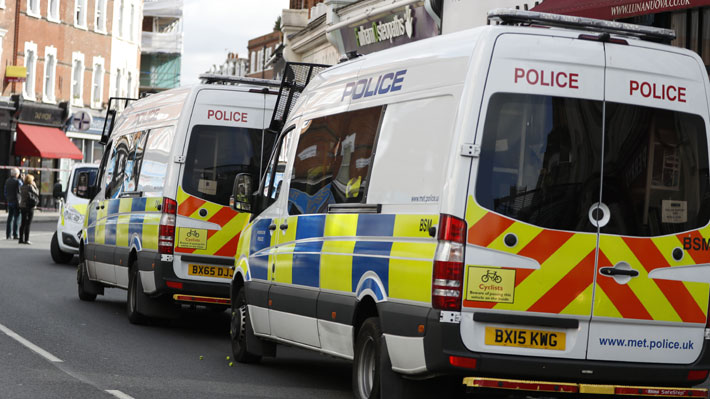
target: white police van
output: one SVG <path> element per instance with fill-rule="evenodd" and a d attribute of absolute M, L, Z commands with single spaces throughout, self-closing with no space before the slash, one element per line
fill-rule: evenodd
<path fill-rule="evenodd" d="M 271 150 L 275 135 L 266 131 L 274 107 L 279 81 L 203 74 L 203 84 L 165 91 L 131 102 L 118 116 L 110 109 L 102 141 L 106 145 L 95 185 L 91 187 L 82 240 L 79 244 L 80 260 L 77 273 L 79 299 L 92 301 L 108 287 L 127 289 L 127 315 L 131 322 L 141 322 L 150 317 L 175 317 L 181 304 L 206 306 L 223 310 L 229 306 L 229 285 L 239 232 L 248 221 L 250 215 L 234 211 L 228 206 L 235 174 L 243 172 L 260 173 Z"/>
<path fill-rule="evenodd" d="M 324 71 L 304 90 L 280 137 L 268 168 L 275 168 L 283 153 L 287 162 L 280 187 L 265 179 L 254 198 L 248 195 L 254 176 L 238 175 L 234 196 L 236 208 L 253 210 L 255 218 L 240 235 L 232 287 L 232 346 L 236 360 L 249 362 L 274 353 L 274 343 L 293 345 L 354 361 L 353 386 L 357 398 L 412 397 L 441 376 L 476 376 L 465 381 L 469 386 L 596 393 L 707 395 L 706 390 L 651 388 L 655 386 L 691 387 L 706 380 L 710 366 L 708 315 L 710 267 L 710 166 L 708 162 L 708 77 L 702 60 L 694 52 L 662 44 L 675 36 L 671 30 L 514 10 L 497 10 L 488 15 L 503 23 L 420 41 L 358 58 Z"/>
<path fill-rule="evenodd" d="M 63 191 L 60 183 L 54 188 L 54 197 L 59 200 L 59 216 L 55 233 L 53 235 L 50 246 L 50 253 L 54 263 L 67 263 L 72 260 L 73 256 L 79 253 L 79 243 L 88 201 L 85 194 L 87 187 L 94 184 L 99 165 L 80 163 L 74 165 L 70 172 L 66 187 Z M 80 181 L 80 173 L 84 180 Z"/>

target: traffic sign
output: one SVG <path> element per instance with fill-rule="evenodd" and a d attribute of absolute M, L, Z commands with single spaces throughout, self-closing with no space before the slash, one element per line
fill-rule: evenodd
<path fill-rule="evenodd" d="M 87 111 L 81 110 L 74 113 L 72 117 L 71 122 L 73 128 L 78 131 L 85 131 L 89 129 L 92 121 L 91 115 Z"/>

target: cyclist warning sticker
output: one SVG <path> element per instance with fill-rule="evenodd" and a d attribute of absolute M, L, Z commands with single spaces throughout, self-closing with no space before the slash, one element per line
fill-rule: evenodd
<path fill-rule="evenodd" d="M 515 277 L 515 270 L 474 266 L 468 266 L 468 277 L 467 281 L 465 299 L 469 301 L 497 302 L 502 303 L 514 303 Z"/>
<path fill-rule="evenodd" d="M 183 228 L 179 228 L 178 233 L 178 247 L 184 248 L 195 249 L 199 249 L 203 250 L 207 249 L 207 236 L 208 234 L 206 229 Z"/>

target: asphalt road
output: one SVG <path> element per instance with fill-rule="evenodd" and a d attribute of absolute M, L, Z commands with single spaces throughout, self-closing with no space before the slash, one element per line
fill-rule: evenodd
<path fill-rule="evenodd" d="M 351 366 L 347 362 L 298 349 L 279 346 L 276 358 L 266 358 L 258 365 L 228 364 L 231 351 L 228 337 L 229 315 L 206 310 L 185 310 L 180 319 L 160 326 L 138 326 L 130 324 L 125 315 L 126 290 L 109 289 L 92 304 L 78 300 L 76 285 L 76 261 L 69 265 L 53 264 L 48 250 L 54 223 L 35 223 L 30 238 L 34 245 L 20 245 L 15 241 L 0 240 L 0 398 L 171 398 L 351 398 Z M 27 347 L 10 336 L 14 334 L 27 341 Z M 45 357 L 36 352 L 46 351 Z"/>
<path fill-rule="evenodd" d="M 299 349 L 279 346 L 276 358 L 266 358 L 258 365 L 245 365 L 234 362 L 230 367 L 229 315 L 208 310 L 184 310 L 181 318 L 161 325 L 139 326 L 130 324 L 125 315 L 126 290 L 109 289 L 93 303 L 78 300 L 76 284 L 76 259 L 70 265 L 57 265 L 50 258 L 49 245 L 56 222 L 34 223 L 30 239 L 34 245 L 20 245 L 15 241 L 0 240 L 0 399 L 71 398 L 171 399 L 192 398 L 351 398 L 351 363 Z M 507 396 L 520 398 L 526 395 Z M 474 395 L 479 398 L 489 395 Z"/>

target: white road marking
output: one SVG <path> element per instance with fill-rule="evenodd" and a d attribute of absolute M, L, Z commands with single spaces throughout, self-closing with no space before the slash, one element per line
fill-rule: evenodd
<path fill-rule="evenodd" d="M 134 399 L 134 398 L 118 390 L 106 390 L 107 393 L 111 394 L 111 395 L 121 399 Z"/>
<path fill-rule="evenodd" d="M 24 346 L 43 357 L 48 361 L 57 363 L 63 361 L 55 356 L 34 344 L 19 335 L 5 326 L 0 323 L 0 331 L 1 331 L 11 338 L 12 338 Z"/>

